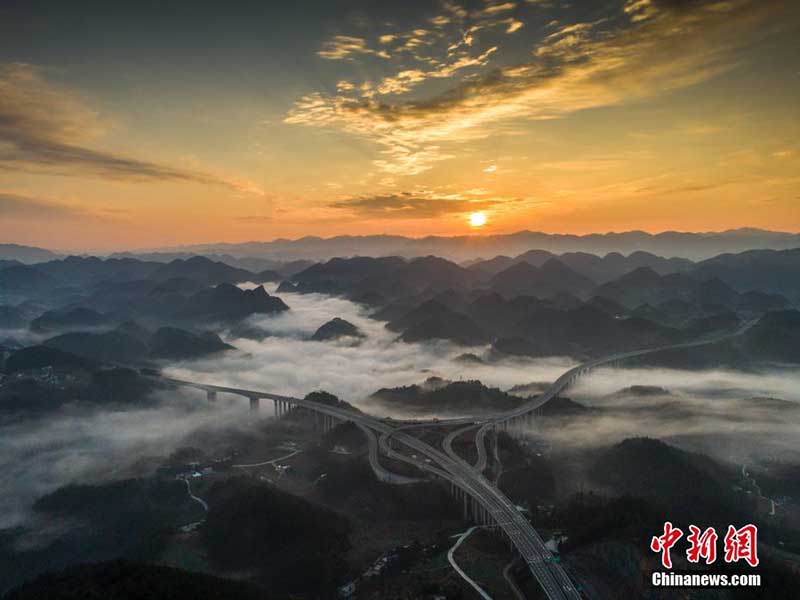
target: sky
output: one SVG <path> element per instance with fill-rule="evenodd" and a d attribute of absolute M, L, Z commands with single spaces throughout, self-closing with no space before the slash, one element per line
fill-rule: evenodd
<path fill-rule="evenodd" d="M 188 244 L 350 234 L 481 235 L 530 230 L 571 233 L 640 230 L 706 231 L 748 227 L 800 232 L 800 8 L 795 0 L 463 0 L 239 2 L 55 2 L 5 0 L 0 6 L 0 241 L 77 251 L 159 248 Z"/>

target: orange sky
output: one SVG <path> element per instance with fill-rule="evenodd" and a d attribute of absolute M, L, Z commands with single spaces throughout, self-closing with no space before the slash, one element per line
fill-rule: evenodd
<path fill-rule="evenodd" d="M 577 7 L 565 2 L 418 2 L 413 10 L 387 7 L 341 14 L 313 3 L 302 13 L 288 10 L 275 22 L 202 4 L 192 16 L 167 14 L 158 28 L 134 15 L 110 43 L 105 33 L 120 23 L 103 13 L 79 18 L 74 36 L 57 28 L 57 16 L 11 11 L 8 40 L 0 47 L 0 240 L 66 250 L 110 250 L 321 235 L 388 233 L 408 235 L 505 233 L 523 229 L 574 233 L 637 230 L 703 231 L 750 227 L 800 232 L 800 87 L 798 17 L 789 0 L 704 0 L 690 6 L 673 0 L 627 0 Z M 218 23 L 218 38 L 182 38 L 211 23 Z M 487 225 L 470 228 L 469 215 L 481 210 Z M 42 43 L 23 43 L 35 23 Z M 187 18 L 198 19 L 195 29 L 179 26 Z"/>

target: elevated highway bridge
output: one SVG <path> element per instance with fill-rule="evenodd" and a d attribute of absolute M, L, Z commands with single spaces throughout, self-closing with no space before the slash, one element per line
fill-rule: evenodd
<path fill-rule="evenodd" d="M 257 410 L 262 400 L 273 402 L 275 415 L 279 418 L 295 407 L 305 408 L 320 416 L 322 428 L 326 431 L 341 422 L 352 422 L 362 430 L 368 438 L 370 463 L 377 477 L 383 481 L 398 484 L 412 483 L 419 480 L 392 473 L 380 465 L 380 454 L 412 465 L 447 484 L 452 494 L 463 507 L 464 516 L 477 524 L 494 528 L 503 534 L 525 562 L 549 599 L 578 599 L 582 596 L 559 563 L 554 563 L 542 539 L 512 501 L 482 475 L 488 462 L 484 439 L 490 431 L 500 429 L 516 430 L 528 424 L 540 408 L 563 392 L 580 378 L 598 367 L 609 366 L 634 358 L 662 351 L 701 346 L 736 336 L 747 330 L 755 322 L 748 322 L 736 332 L 693 342 L 627 352 L 589 361 L 567 371 L 540 395 L 512 410 L 483 417 L 466 417 L 409 424 L 403 424 L 365 414 L 354 409 L 260 391 L 188 381 L 160 376 L 159 380 L 175 387 L 185 387 L 205 391 L 209 401 L 214 401 L 218 394 L 229 394 L 247 398 L 251 409 Z M 455 438 L 475 429 L 478 459 L 475 465 L 470 465 L 452 449 Z M 445 438 L 441 450 L 409 433 L 420 427 L 455 427 Z"/>

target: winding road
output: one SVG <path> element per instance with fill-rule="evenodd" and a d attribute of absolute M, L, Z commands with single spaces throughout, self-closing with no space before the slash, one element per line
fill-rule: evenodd
<path fill-rule="evenodd" d="M 474 525 L 465 532 L 461 534 L 456 542 L 449 550 L 447 554 L 448 561 L 455 571 L 477 592 L 479 596 L 485 600 L 493 600 L 480 586 L 480 585 L 467 575 L 460 567 L 454 559 L 454 554 L 457 550 L 478 527 Z"/>

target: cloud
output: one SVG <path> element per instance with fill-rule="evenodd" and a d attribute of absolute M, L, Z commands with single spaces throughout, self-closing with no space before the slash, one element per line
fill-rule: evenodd
<path fill-rule="evenodd" d="M 759 36 L 766 36 L 787 21 L 781 18 L 788 4 L 781 0 L 739 0 L 695 2 L 632 0 L 625 3 L 623 17 L 553 25 L 557 27 L 533 46 L 528 60 L 493 68 L 481 53 L 468 64 L 480 67 L 483 71 L 456 79 L 463 55 L 448 63 L 447 52 L 459 52 L 475 43 L 474 36 L 484 26 L 479 24 L 461 32 L 440 58 L 428 57 L 438 69 L 403 68 L 377 86 L 369 85 L 369 94 L 345 96 L 313 92 L 298 99 L 286 117 L 286 123 L 339 128 L 345 132 L 375 141 L 388 158 L 374 162 L 379 168 L 396 173 L 417 174 L 430 168 L 448 155 L 442 144 L 469 141 L 490 135 L 492 125 L 504 120 L 557 119 L 581 110 L 615 105 L 672 91 L 705 81 L 734 67 L 742 59 L 739 52 Z M 426 96 L 403 96 L 418 85 L 440 74 L 451 86 Z M 382 94 L 399 94 L 395 99 L 378 98 Z"/>
<path fill-rule="evenodd" d="M 397 334 L 386 329 L 384 322 L 371 319 L 367 308 L 344 299 L 317 294 L 280 294 L 292 310 L 278 316 L 254 316 L 248 323 L 271 336 L 259 341 L 223 336 L 227 341 L 243 351 L 209 359 L 177 364 L 168 370 L 171 376 L 253 389 L 261 389 L 294 396 L 303 396 L 313 390 L 322 389 L 329 391 L 367 411 L 379 412 L 367 397 L 380 388 L 418 383 L 433 375 L 453 380 L 478 378 L 488 385 L 505 387 L 534 380 L 551 381 L 574 364 L 570 359 L 561 357 L 540 360 L 524 359 L 489 365 L 467 365 L 455 360 L 466 348 L 444 342 L 420 344 L 396 341 Z M 334 317 L 342 318 L 356 325 L 367 336 L 360 346 L 351 346 L 348 342 L 307 342 L 317 328 Z M 402 416 L 408 410 L 398 406 L 392 416 Z M 475 352 L 482 353 L 485 348 L 477 348 Z"/>
<path fill-rule="evenodd" d="M 83 209 L 43 199 L 8 193 L 0 192 L 0 219 L 27 219 L 44 220 L 86 217 L 90 214 Z"/>
<path fill-rule="evenodd" d="M 433 375 L 451 380 L 478 379 L 488 385 L 506 389 L 519 384 L 553 381 L 575 363 L 570 358 L 520 359 L 482 365 L 465 365 L 453 359 L 466 350 L 446 343 L 411 344 L 395 341 L 397 335 L 385 329 L 384 323 L 369 318 L 368 309 L 344 299 L 315 294 L 281 294 L 292 310 L 278 316 L 254 316 L 249 323 L 271 335 L 262 341 L 228 338 L 242 353 L 177 364 L 168 371 L 174 377 L 300 396 L 316 389 L 327 390 L 368 412 L 402 418 L 422 416 L 400 406 L 390 408 L 370 401 L 368 396 L 380 388 L 416 384 Z M 569 421 L 543 432 L 555 448 L 607 445 L 635 435 L 704 439 L 713 444 L 717 434 L 728 435 L 737 442 L 726 446 L 743 455 L 769 452 L 765 440 L 773 447 L 789 449 L 796 455 L 797 423 L 747 400 L 754 396 L 769 396 L 799 402 L 800 376 L 793 372 L 742 373 L 722 370 L 705 372 L 639 368 L 635 369 L 599 369 L 581 380 L 566 394 L 573 399 L 605 409 L 602 414 Z M 367 337 L 359 347 L 344 343 L 307 341 L 317 327 L 335 317 L 343 318 L 359 327 Z M 625 387 L 644 384 L 665 387 L 676 395 L 641 398 L 608 396 Z M 665 401 L 678 403 L 679 411 L 659 410 Z M 742 436 L 754 434 L 749 441 Z M 475 348 L 479 355 L 485 348 Z"/>
<path fill-rule="evenodd" d="M 461 214 L 488 209 L 500 204 L 517 201 L 504 199 L 483 199 L 477 200 L 456 195 L 444 196 L 423 195 L 407 193 L 373 196 L 365 196 L 341 200 L 328 205 L 332 208 L 346 210 L 367 218 L 390 219 L 421 219 L 436 218 L 448 215 Z"/>
<path fill-rule="evenodd" d="M 429 70 L 413 69 L 401 71 L 395 77 L 387 77 L 381 80 L 376 89 L 378 93 L 383 95 L 401 93 L 409 91 L 415 86 L 429 79 L 444 79 L 452 77 L 456 72 L 466 68 L 486 65 L 491 55 L 498 50 L 497 46 L 493 46 L 478 56 L 473 56 L 464 55 L 449 63 L 443 64 L 434 69 Z"/>
<path fill-rule="evenodd" d="M 625 0 L 623 9 L 625 13 L 630 14 L 633 21 L 639 21 L 655 17 L 662 13 L 684 14 L 693 13 L 714 12 L 725 13 L 738 1 L 724 0 Z"/>
<path fill-rule="evenodd" d="M 275 221 L 274 217 L 270 215 L 244 215 L 232 217 L 234 220 L 243 222 L 248 223 L 271 223 Z"/>
<path fill-rule="evenodd" d="M 373 55 L 388 59 L 389 55 L 385 50 L 375 50 L 368 47 L 366 40 L 362 38 L 342 35 L 337 35 L 332 39 L 324 43 L 321 50 L 317 54 L 322 58 L 329 60 L 341 60 L 350 59 L 358 55 Z M 385 44 L 391 42 L 391 36 L 381 36 L 381 43 Z"/>
<path fill-rule="evenodd" d="M 229 405 L 224 403 L 211 407 L 196 398 L 184 397 L 177 392 L 164 393 L 164 403 L 147 409 L 113 410 L 109 409 L 99 412 L 70 408 L 52 418 L 24 419 L 0 424 L 0 528 L 18 525 L 29 517 L 29 506 L 39 497 L 69 483 L 120 479 L 126 473 L 138 475 L 148 468 L 136 463 L 144 456 L 167 456 L 182 445 L 192 445 L 199 439 L 207 439 L 213 433 L 222 430 L 251 430 L 259 426 L 243 405 Z"/>
<path fill-rule="evenodd" d="M 272 335 L 262 341 L 225 337 L 243 351 L 171 365 L 166 371 L 173 376 L 301 397 L 317 389 L 325 389 L 366 410 L 376 411 L 379 407 L 365 398 L 382 387 L 415 384 L 434 374 L 451 379 L 480 378 L 488 384 L 507 387 L 524 381 L 520 377 L 550 381 L 573 364 L 569 359 L 524 360 L 498 365 L 469 365 L 453 360 L 465 349 L 448 344 L 409 344 L 395 341 L 396 334 L 385 329 L 384 323 L 369 318 L 367 308 L 343 299 L 314 294 L 281 294 L 293 310 L 279 317 L 254 316 L 249 323 Z M 263 438 L 263 421 L 254 418 L 245 399 L 222 395 L 212 406 L 198 392 L 160 392 L 160 402 L 151 408 L 93 411 L 68 406 L 55 417 L 14 421 L 0 424 L 0 528 L 17 526 L 30 517 L 29 508 L 35 499 L 70 482 L 93 482 L 141 475 L 143 469 L 150 473 L 152 461 L 141 461 L 141 457 L 166 456 L 181 446 L 207 447 L 231 430 Z M 320 325 L 337 316 L 352 322 L 369 336 L 361 346 L 306 341 Z M 262 403 L 261 418 L 270 417 L 270 403 Z M 381 410 L 397 417 L 404 416 L 405 409 L 399 406 L 393 411 Z"/>
<path fill-rule="evenodd" d="M 186 182 L 223 186 L 235 190 L 261 195 L 261 191 L 250 184 L 215 176 L 195 170 L 179 168 L 141 160 L 89 147 L 90 141 L 106 132 L 108 125 L 87 104 L 84 99 L 71 89 L 46 80 L 40 68 L 27 64 L 13 63 L 0 66 L 0 169 L 87 176 L 117 179 L 137 179 Z"/>
<path fill-rule="evenodd" d="M 442 2 L 442 6 L 446 13 L 458 20 L 461 21 L 467 17 L 467 11 L 457 3 L 450 0 L 445 0 Z"/>
<path fill-rule="evenodd" d="M 391 408 L 371 402 L 367 397 L 380 388 L 420 383 L 432 375 L 451 380 L 478 379 L 489 385 L 506 389 L 519 384 L 553 381 L 576 363 L 569 358 L 523 359 L 476 365 L 453 360 L 466 349 L 448 344 L 412 344 L 395 341 L 396 335 L 368 316 L 369 309 L 344 299 L 316 294 L 281 294 L 293 310 L 276 316 L 260 315 L 251 318 L 248 323 L 270 335 L 262 341 L 224 337 L 242 351 L 169 366 L 167 373 L 178 378 L 301 397 L 322 388 L 370 413 L 399 417 L 435 416 L 425 410 L 414 413 L 401 406 Z M 262 421 L 253 418 L 244 399 L 222 394 L 212 406 L 198 392 L 163 392 L 162 403 L 153 407 L 95 412 L 69 406 L 53 418 L 12 421 L 0 425 L 0 527 L 16 526 L 26 517 L 27 508 L 38 497 L 70 482 L 90 482 L 141 474 L 143 456 L 165 456 L 182 446 L 205 446 L 228 430 L 263 436 Z M 581 380 L 568 396 L 603 407 L 603 415 L 567 421 L 562 428 L 550 428 L 543 432 L 557 449 L 577 445 L 605 445 L 635 434 L 709 437 L 718 432 L 736 439 L 726 447 L 737 454 L 763 453 L 776 446 L 797 453 L 798 422 L 754 404 L 744 412 L 740 400 L 763 394 L 800 402 L 800 377 L 796 371 L 761 374 L 722 371 L 688 372 L 659 369 L 599 369 Z M 359 347 L 343 343 L 306 341 L 319 326 L 336 316 L 354 323 L 368 336 Z M 677 397 L 606 397 L 621 388 L 638 384 L 663 386 L 676 393 Z M 658 402 L 677 401 L 692 414 L 658 412 Z M 259 416 L 268 418 L 271 406 L 265 402 Z M 753 432 L 752 444 L 743 444 L 741 435 Z"/>
<path fill-rule="evenodd" d="M 568 396 L 578 401 L 599 408 L 600 412 L 583 419 L 566 419 L 537 433 L 558 448 L 606 446 L 636 435 L 663 439 L 681 446 L 715 455 L 724 460 L 749 463 L 754 460 L 799 457 L 795 441 L 800 430 L 794 419 L 787 419 L 787 413 L 775 409 L 765 398 L 777 398 L 796 403 L 800 401 L 797 391 L 799 382 L 796 373 L 784 371 L 749 373 L 719 370 L 705 371 L 685 371 L 666 369 L 604 369 L 593 372 L 568 391 Z M 667 392 L 640 396 L 633 392 L 617 393 L 630 385 L 645 385 L 663 388 Z"/>
<path fill-rule="evenodd" d="M 510 11 L 516 8 L 516 3 L 512 2 L 489 1 L 484 8 L 475 14 L 476 17 L 480 17 L 493 16 L 497 14 Z"/>
<path fill-rule="evenodd" d="M 790 149 L 784 149 L 786 150 L 781 150 L 773 152 L 771 156 L 779 160 L 784 160 L 792 158 L 795 156 L 795 152 Z"/>
<path fill-rule="evenodd" d="M 508 26 L 505 33 L 513 33 L 517 31 L 523 27 L 524 23 L 521 21 L 512 18 L 504 21 Z"/>

